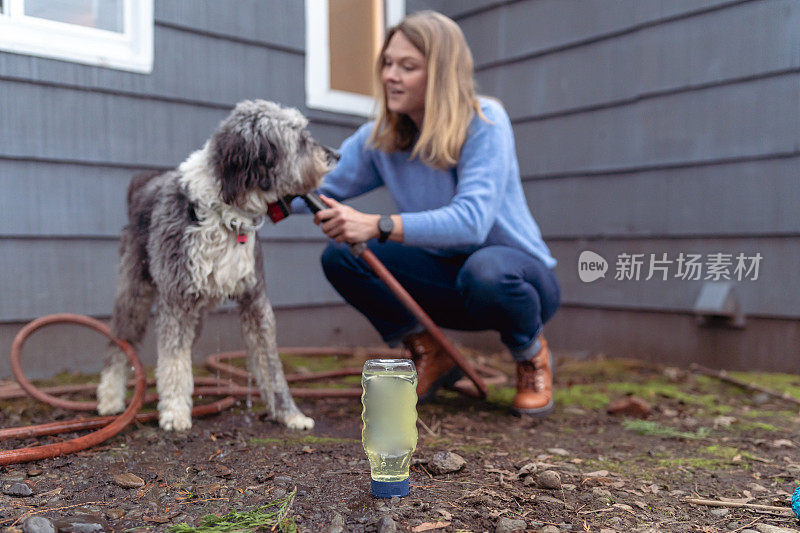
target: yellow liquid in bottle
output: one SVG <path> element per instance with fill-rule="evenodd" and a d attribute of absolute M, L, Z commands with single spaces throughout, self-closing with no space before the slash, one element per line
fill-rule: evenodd
<path fill-rule="evenodd" d="M 372 480 L 383 482 L 394 482 L 408 479 L 411 457 L 417 443 L 416 414 L 417 397 L 416 392 L 417 377 L 413 364 L 406 360 L 377 360 L 366 361 L 362 375 L 362 419 L 363 423 L 362 436 L 362 443 L 370 464 Z"/>

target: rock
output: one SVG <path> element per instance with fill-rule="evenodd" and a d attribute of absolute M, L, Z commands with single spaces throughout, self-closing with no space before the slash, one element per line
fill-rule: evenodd
<path fill-rule="evenodd" d="M 27 470 L 27 476 L 31 477 L 35 477 L 40 475 L 45 472 L 44 471 L 43 469 L 32 467 Z"/>
<path fill-rule="evenodd" d="M 120 519 L 126 515 L 126 510 L 118 507 L 109 509 L 105 512 L 106 517 L 112 520 L 116 520 Z"/>
<path fill-rule="evenodd" d="M 564 449 L 560 448 L 549 448 L 548 447 L 547 452 L 554 455 L 563 456 L 569 456 L 570 452 Z"/>
<path fill-rule="evenodd" d="M 436 453 L 428 463 L 429 469 L 433 474 L 443 474 L 455 472 L 463 468 L 466 463 L 465 459 L 459 455 L 448 451 L 442 451 Z"/>
<path fill-rule="evenodd" d="M 22 529 L 23 533 L 55 533 L 56 529 L 52 522 L 48 518 L 37 516 L 31 516 L 23 522 Z"/>
<path fill-rule="evenodd" d="M 547 525 L 540 529 L 540 533 L 560 533 L 560 529 L 557 527 L 553 525 Z"/>
<path fill-rule="evenodd" d="M 609 490 L 598 487 L 596 487 L 592 489 L 592 494 L 599 497 L 611 498 L 611 493 Z"/>
<path fill-rule="evenodd" d="M 18 497 L 27 497 L 32 495 L 33 493 L 32 489 L 25 483 L 15 482 L 8 486 L 3 489 L 2 493 L 9 496 Z"/>
<path fill-rule="evenodd" d="M 19 470 L 8 472 L 2 475 L 2 481 L 6 482 L 10 482 L 23 481 L 28 477 L 26 473 Z"/>
<path fill-rule="evenodd" d="M 120 487 L 129 489 L 134 488 L 139 488 L 144 486 L 145 484 L 144 480 L 134 474 L 127 472 L 129 473 L 118 474 L 113 477 L 113 482 Z"/>
<path fill-rule="evenodd" d="M 709 512 L 715 516 L 720 517 L 727 516 L 730 512 L 730 510 L 726 508 L 716 508 L 718 509 L 713 509 Z"/>
<path fill-rule="evenodd" d="M 547 503 L 551 505 L 563 507 L 564 503 L 563 501 L 546 495 L 536 496 L 536 501 L 539 501 Z"/>
<path fill-rule="evenodd" d="M 344 529 L 345 522 L 343 517 L 338 512 L 334 512 L 334 514 L 331 520 L 328 528 L 326 533 L 343 533 Z"/>
<path fill-rule="evenodd" d="M 78 516 L 60 520 L 53 522 L 59 533 L 97 533 L 112 530 L 105 521 L 98 516 L 89 515 L 87 516 Z"/>
<path fill-rule="evenodd" d="M 780 527 L 766 524 L 759 524 L 755 526 L 757 531 L 760 533 L 797 533 L 798 531 L 797 529 Z"/>
<path fill-rule="evenodd" d="M 752 402 L 756 405 L 762 405 L 770 401 L 770 397 L 767 393 L 759 392 L 752 397 Z"/>
<path fill-rule="evenodd" d="M 600 533 L 617 533 L 616 530 L 608 528 L 602 528 L 601 530 L 600 528 Z"/>
<path fill-rule="evenodd" d="M 289 476 L 275 476 L 273 481 L 276 485 L 285 486 L 292 483 L 292 478 Z"/>
<path fill-rule="evenodd" d="M 541 488 L 553 490 L 561 488 L 561 478 L 557 471 L 547 470 L 539 473 L 536 477 L 537 485 Z"/>
<path fill-rule="evenodd" d="M 397 533 L 397 526 L 393 519 L 389 515 L 385 515 L 380 518 L 377 524 L 377 529 L 378 533 Z"/>
<path fill-rule="evenodd" d="M 279 488 L 274 491 L 271 496 L 276 500 L 284 497 L 287 493 L 284 489 Z"/>
<path fill-rule="evenodd" d="M 643 399 L 636 396 L 627 396 L 611 402 L 607 408 L 607 412 L 612 415 L 626 415 L 641 418 L 647 417 L 651 411 L 651 407 L 649 403 Z"/>
<path fill-rule="evenodd" d="M 527 527 L 527 523 L 523 520 L 517 519 L 513 519 L 506 517 L 502 517 L 497 522 L 495 526 L 495 533 L 501 533 L 524 532 Z"/>

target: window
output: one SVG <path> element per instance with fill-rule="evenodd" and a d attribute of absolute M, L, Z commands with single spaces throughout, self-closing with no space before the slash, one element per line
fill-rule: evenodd
<path fill-rule="evenodd" d="M 374 63 L 383 40 L 385 28 L 399 22 L 405 11 L 405 0 L 306 0 L 306 99 L 308 107 L 366 116 L 370 116 L 374 106 L 373 91 Z"/>
<path fill-rule="evenodd" d="M 151 73 L 153 61 L 153 0 L 0 0 L 0 51 L 39 56 L 143 73 Z"/>

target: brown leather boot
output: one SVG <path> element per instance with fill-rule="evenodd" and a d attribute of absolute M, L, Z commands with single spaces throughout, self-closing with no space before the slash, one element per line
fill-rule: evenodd
<path fill-rule="evenodd" d="M 537 354 L 529 361 L 517 362 L 517 392 L 513 400 L 511 409 L 514 414 L 536 417 L 546 417 L 553 409 L 553 384 L 552 356 L 544 336 L 539 336 L 541 347 Z"/>
<path fill-rule="evenodd" d="M 462 373 L 460 369 L 453 360 L 429 332 L 425 331 L 407 336 L 403 341 L 404 345 L 409 349 L 416 367 L 418 379 L 417 390 L 418 402 L 423 403 L 432 399 L 439 387 L 452 385 L 461 377 Z"/>

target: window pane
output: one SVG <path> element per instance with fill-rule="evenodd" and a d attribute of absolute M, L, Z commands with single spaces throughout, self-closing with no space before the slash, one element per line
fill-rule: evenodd
<path fill-rule="evenodd" d="M 383 2 L 379 0 L 329 0 L 330 88 L 369 96 L 373 95 L 374 61 L 381 44 L 383 33 Z"/>
<path fill-rule="evenodd" d="M 123 8 L 124 0 L 24 0 L 24 14 L 28 16 L 111 31 L 124 32 L 124 13 Z"/>

